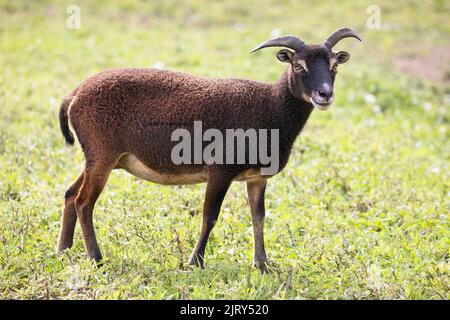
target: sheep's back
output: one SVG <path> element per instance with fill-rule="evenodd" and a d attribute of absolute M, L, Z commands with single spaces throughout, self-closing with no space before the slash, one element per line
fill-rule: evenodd
<path fill-rule="evenodd" d="M 247 80 L 235 79 L 210 79 L 192 76 L 184 73 L 153 69 L 115 69 L 100 73 L 86 80 L 80 87 L 77 94 L 80 112 L 82 109 L 98 122 L 109 121 L 126 126 L 133 125 L 144 126 L 178 125 L 183 126 L 190 125 L 195 121 L 202 121 L 206 127 L 233 128 L 257 127 L 261 125 L 267 125 L 268 110 L 263 110 L 270 107 L 274 98 L 269 84 Z"/>

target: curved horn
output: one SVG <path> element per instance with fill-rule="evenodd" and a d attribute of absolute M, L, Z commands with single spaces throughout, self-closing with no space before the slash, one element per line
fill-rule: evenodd
<path fill-rule="evenodd" d="M 252 53 L 261 49 L 268 47 L 286 47 L 292 49 L 297 52 L 301 50 L 305 45 L 303 41 L 298 38 L 298 37 L 290 35 L 285 35 L 287 36 L 283 36 L 268 40 L 262 43 L 251 51 L 250 53 Z"/>
<path fill-rule="evenodd" d="M 356 38 L 360 41 L 363 41 L 362 40 L 358 34 L 349 28 L 343 28 L 339 29 L 333 33 L 325 40 L 324 44 L 327 48 L 331 50 L 339 41 L 345 38 L 352 37 Z"/>

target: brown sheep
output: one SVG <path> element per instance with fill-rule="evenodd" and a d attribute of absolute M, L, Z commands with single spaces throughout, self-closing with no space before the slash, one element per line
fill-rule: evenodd
<path fill-rule="evenodd" d="M 84 170 L 65 194 L 65 203 L 57 249 L 58 253 L 72 246 L 74 229 L 78 217 L 80 222 L 88 257 L 99 263 L 102 258 L 95 234 L 92 215 L 95 203 L 106 183 L 112 169 L 123 169 L 140 178 L 158 183 L 175 185 L 207 182 L 200 237 L 190 259 L 190 263 L 203 267 L 205 246 L 209 235 L 218 217 L 223 199 L 232 181 L 246 181 L 254 231 L 254 265 L 262 272 L 267 271 L 267 259 L 265 251 L 263 234 L 265 213 L 264 198 L 267 178 L 281 171 L 287 163 L 293 143 L 304 126 L 314 107 L 325 111 L 333 101 L 333 88 L 337 65 L 346 62 L 350 55 L 343 51 L 335 53 L 330 49 L 341 39 L 351 37 L 361 40 L 357 34 L 346 27 L 334 32 L 322 45 L 307 45 L 296 36 L 285 36 L 266 41 L 254 50 L 276 46 L 287 47 L 277 52 L 277 58 L 288 65 L 278 82 L 271 84 L 239 79 L 208 79 L 177 72 L 152 69 L 118 69 L 102 72 L 86 80 L 63 101 L 60 111 L 60 122 L 62 133 L 69 144 L 74 144 L 74 137 L 69 129 L 71 125 L 82 147 L 86 161 Z M 204 129 L 214 128 L 225 134 L 226 128 L 255 129 L 277 129 L 279 134 L 278 167 L 276 173 L 269 175 L 261 174 L 262 162 L 252 163 L 187 163 L 175 164 L 170 155 L 176 143 L 172 138 L 174 130 L 182 128 L 193 134 L 194 121 L 201 121 Z M 247 145 L 245 152 L 250 152 Z"/>

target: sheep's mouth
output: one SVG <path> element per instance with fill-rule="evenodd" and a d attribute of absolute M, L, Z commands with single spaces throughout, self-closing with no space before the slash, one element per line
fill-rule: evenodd
<path fill-rule="evenodd" d="M 313 100 L 315 99 L 311 98 L 310 100 L 314 107 L 318 109 L 319 110 L 323 111 L 327 110 L 331 106 L 333 102 L 332 101 L 328 103 L 318 102 Z"/>

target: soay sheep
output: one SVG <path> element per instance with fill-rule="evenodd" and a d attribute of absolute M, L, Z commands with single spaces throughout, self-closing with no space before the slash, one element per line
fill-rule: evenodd
<path fill-rule="evenodd" d="M 269 40 L 256 47 L 252 52 L 269 47 L 284 47 L 275 56 L 288 65 L 277 82 L 272 84 L 240 79 L 208 79 L 177 72 L 153 69 L 116 69 L 103 72 L 88 78 L 63 100 L 60 110 L 60 126 L 67 143 L 72 145 L 75 140 L 70 128 L 74 130 L 85 156 L 85 168 L 65 194 L 65 202 L 57 248 L 58 253 L 72 246 L 74 230 L 77 218 L 79 219 L 88 256 L 100 264 L 102 257 L 94 231 L 93 218 L 94 204 L 102 191 L 112 170 L 123 169 L 140 178 L 157 183 L 175 185 L 207 182 L 200 236 L 189 260 L 190 264 L 203 267 L 205 247 L 210 233 L 218 218 L 222 202 L 232 181 L 246 181 L 248 197 L 254 231 L 254 266 L 263 272 L 267 271 L 267 259 L 265 251 L 263 234 L 265 213 L 264 200 L 267 179 L 279 172 L 286 166 L 293 144 L 309 117 L 314 107 L 324 111 L 332 104 L 334 97 L 333 89 L 337 66 L 348 61 L 350 55 L 346 51 L 333 52 L 332 48 L 343 38 L 353 37 L 362 40 L 355 32 L 348 28 L 342 28 L 331 34 L 322 45 L 307 45 L 296 36 L 283 36 Z M 172 138 L 173 131 L 181 127 L 192 133 L 195 121 L 201 121 L 203 129 L 213 128 L 224 133 L 228 128 L 253 129 L 278 129 L 278 169 L 273 175 L 261 175 L 262 163 L 212 163 L 208 162 L 175 164 L 171 156 L 175 143 Z M 244 151 L 249 153 L 249 144 Z"/>

